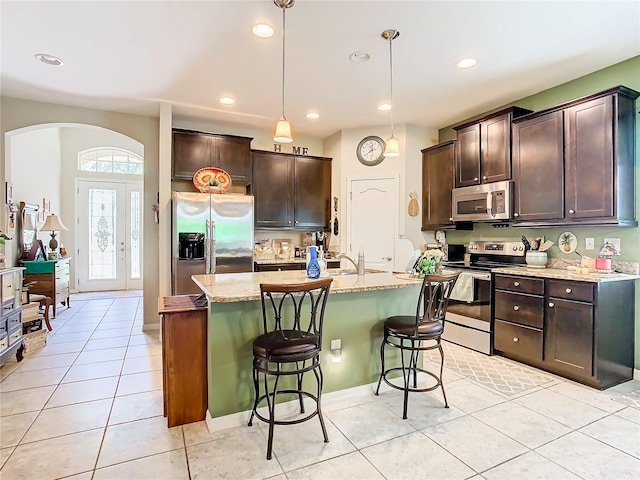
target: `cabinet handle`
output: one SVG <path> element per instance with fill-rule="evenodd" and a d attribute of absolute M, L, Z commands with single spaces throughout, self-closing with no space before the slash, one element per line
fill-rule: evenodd
<path fill-rule="evenodd" d="M 519 339 L 518 337 L 514 337 L 513 340 L 516 344 L 519 340 Z"/>
<path fill-rule="evenodd" d="M 569 212 L 570 214 L 574 214 L 576 212 L 572 209 L 570 209 Z"/>
<path fill-rule="evenodd" d="M 474 177 L 474 181 L 476 181 L 476 182 L 480 179 L 478 177 Z"/>
<path fill-rule="evenodd" d="M 551 308 L 552 308 L 556 305 L 552 302 L 549 302 L 548 306 Z"/>
<path fill-rule="evenodd" d="M 453 219 L 452 216 L 451 218 L 450 216 L 449 221 L 451 221 L 452 223 Z"/>
<path fill-rule="evenodd" d="M 520 215 L 518 213 L 514 213 L 514 217 L 518 217 Z"/>
<path fill-rule="evenodd" d="M 520 285 L 518 281 L 514 281 L 513 284 L 516 288 L 517 287 Z"/>
<path fill-rule="evenodd" d="M 517 311 L 521 308 L 517 305 L 515 305 L 513 308 L 514 311 Z"/>
<path fill-rule="evenodd" d="M 566 288 L 565 291 L 568 295 L 569 294 L 572 292 L 571 288 Z"/>
<path fill-rule="evenodd" d="M 298 224 L 300 222 L 296 220 L 295 223 L 296 224 Z"/>
<path fill-rule="evenodd" d="M 291 220 L 289 220 L 288 223 L 291 224 Z"/>
<path fill-rule="evenodd" d="M 392 259 L 392 257 L 382 257 L 382 260 L 391 261 Z"/>
<path fill-rule="evenodd" d="M 483 180 L 487 180 L 489 178 L 487 176 L 483 176 L 482 178 Z"/>

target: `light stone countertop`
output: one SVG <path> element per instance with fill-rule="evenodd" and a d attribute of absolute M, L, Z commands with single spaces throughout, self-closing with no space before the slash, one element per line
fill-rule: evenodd
<path fill-rule="evenodd" d="M 490 271 L 494 273 L 525 276 L 531 277 L 546 278 L 565 280 L 591 282 L 599 282 L 622 281 L 640 279 L 640 275 L 634 275 L 619 273 L 597 273 L 579 274 L 572 270 L 548 268 L 509 267 L 507 268 L 495 268 Z"/>
<path fill-rule="evenodd" d="M 250 301 L 260 300 L 260 283 L 286 283 L 291 284 L 307 282 L 306 272 L 301 270 L 293 270 L 290 271 L 197 275 L 191 277 L 201 290 L 206 294 L 209 301 L 219 303 Z M 386 272 L 382 273 L 366 273 L 362 278 L 355 275 L 339 275 L 340 269 L 327 269 L 333 279 L 330 289 L 330 293 L 348 293 L 416 287 L 422 284 L 420 279 L 410 278 L 407 274 Z"/>

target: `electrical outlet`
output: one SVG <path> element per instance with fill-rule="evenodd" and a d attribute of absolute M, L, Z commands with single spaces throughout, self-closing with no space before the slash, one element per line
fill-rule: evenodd
<path fill-rule="evenodd" d="M 621 239 L 619 238 L 604 238 L 604 242 L 612 244 L 618 253 L 621 253 Z"/>
<path fill-rule="evenodd" d="M 331 350 L 337 350 L 341 349 L 341 339 L 335 339 L 331 340 Z"/>
<path fill-rule="evenodd" d="M 585 250 L 594 250 L 595 248 L 595 242 L 594 238 L 590 237 L 585 239 Z"/>

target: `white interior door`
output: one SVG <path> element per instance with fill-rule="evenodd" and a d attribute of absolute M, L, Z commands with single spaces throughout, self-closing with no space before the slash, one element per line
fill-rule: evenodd
<path fill-rule="evenodd" d="M 398 177 L 393 175 L 388 177 L 366 178 L 349 179 L 347 205 L 348 218 L 347 239 L 347 253 L 355 260 L 359 251 L 364 251 L 366 267 L 381 270 L 392 271 L 394 264 L 394 245 L 398 230 Z"/>
<path fill-rule="evenodd" d="M 92 291 L 136 289 L 142 288 L 142 182 L 108 182 L 85 180 L 78 180 L 77 184 L 76 259 L 77 292 Z"/>

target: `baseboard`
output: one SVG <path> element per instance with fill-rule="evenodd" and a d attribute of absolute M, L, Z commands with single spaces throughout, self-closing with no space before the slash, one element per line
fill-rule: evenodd
<path fill-rule="evenodd" d="M 324 411 L 329 411 L 341 406 L 343 404 L 350 406 L 357 402 L 365 403 L 374 397 L 377 382 L 359 386 L 333 392 L 325 393 L 322 396 L 322 407 Z M 207 409 L 205 420 L 208 430 L 211 432 L 242 426 L 246 426 L 251 414 L 251 410 L 235 413 L 220 417 L 215 418 L 211 417 L 209 410 Z M 297 413 L 298 405 L 297 400 L 277 404 L 278 413 L 284 415 Z M 393 389 L 383 382 L 380 388 L 381 393 Z M 258 409 L 263 416 L 269 416 L 265 407 Z"/>
<path fill-rule="evenodd" d="M 634 369 L 633 374 L 633 378 L 639 380 L 640 380 L 640 369 Z"/>
<path fill-rule="evenodd" d="M 142 331 L 145 332 L 159 331 L 160 329 L 160 324 L 158 323 L 154 323 L 152 324 L 143 324 L 142 327 Z"/>

